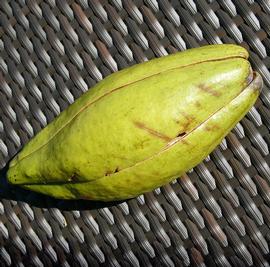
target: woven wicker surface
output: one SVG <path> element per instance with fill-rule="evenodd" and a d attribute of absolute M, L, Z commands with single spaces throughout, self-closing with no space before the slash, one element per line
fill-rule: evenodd
<path fill-rule="evenodd" d="M 183 0 L 179 1 L 157 0 L 79 0 L 75 1 L 61 0 L 49 0 L 45 1 L 25 0 L 12 1 L 0 0 L 0 51 L 0 168 L 4 166 L 22 146 L 84 92 L 105 76 L 133 64 L 188 48 L 214 43 L 238 43 L 249 49 L 253 66 L 264 78 L 265 86 L 255 106 L 206 160 L 181 178 L 153 192 L 122 203 L 110 203 L 109 207 L 91 201 L 60 201 L 8 186 L 4 181 L 5 169 L 2 169 L 0 212 L 0 266 L 176 266 L 269 266 L 270 224 L 270 157 L 269 153 L 270 137 L 270 75 L 268 70 L 270 65 L 270 2 L 266 0 L 197 0 Z"/>

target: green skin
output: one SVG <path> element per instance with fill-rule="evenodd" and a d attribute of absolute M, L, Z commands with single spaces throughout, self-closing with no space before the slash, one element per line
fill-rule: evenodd
<path fill-rule="evenodd" d="M 82 96 L 64 111 L 51 123 L 35 136 L 11 162 L 8 171 L 8 181 L 13 184 L 17 184 L 29 189 L 58 198 L 69 199 L 86 199 L 107 201 L 131 198 L 160 186 L 181 175 L 204 159 L 221 141 L 235 125 L 245 115 L 255 102 L 262 86 L 262 80 L 259 74 L 252 72 L 248 59 L 248 53 L 244 48 L 234 45 L 212 45 L 185 51 L 139 64 L 110 75 Z"/>

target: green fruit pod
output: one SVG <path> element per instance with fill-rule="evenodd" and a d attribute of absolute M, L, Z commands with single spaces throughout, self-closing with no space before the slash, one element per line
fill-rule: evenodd
<path fill-rule="evenodd" d="M 260 75 L 252 71 L 248 58 L 248 53 L 244 48 L 234 45 L 210 45 L 185 51 L 132 66 L 108 76 L 74 102 L 51 123 L 37 134 L 10 163 L 7 176 L 10 183 L 61 199 L 85 199 L 107 201 L 131 198 L 165 184 L 178 177 L 204 159 L 221 141 L 235 125 L 248 111 L 256 101 L 263 83 Z"/>

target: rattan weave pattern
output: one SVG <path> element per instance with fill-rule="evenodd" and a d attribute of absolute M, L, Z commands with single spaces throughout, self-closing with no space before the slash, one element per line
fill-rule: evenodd
<path fill-rule="evenodd" d="M 2 182 L 0 194 L 0 266 L 214 266 L 270 266 L 270 157 L 269 153 L 270 137 L 270 2 L 266 0 L 180 0 L 76 0 L 20 0 L 14 1 L 0 0 L 0 12 L 0 169 L 8 162 L 23 145 L 77 98 L 105 76 L 133 64 L 193 47 L 214 43 L 238 43 L 249 49 L 251 62 L 264 78 L 265 86 L 258 101 L 248 114 L 223 141 L 217 149 L 199 165 L 179 179 L 155 191 L 122 203 L 110 203 L 109 207 L 87 201 L 59 201 L 11 187 Z"/>

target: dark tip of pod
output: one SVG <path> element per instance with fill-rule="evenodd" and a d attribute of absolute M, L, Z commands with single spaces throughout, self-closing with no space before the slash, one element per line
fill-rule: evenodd
<path fill-rule="evenodd" d="M 248 86 L 248 87 L 254 89 L 252 90 L 257 91 L 257 89 L 260 93 L 262 91 L 263 85 L 263 80 L 261 76 L 258 72 L 254 72 L 252 73 L 253 75 L 252 80 Z"/>
<path fill-rule="evenodd" d="M 251 67 L 249 69 L 249 74 L 247 78 L 246 79 L 246 84 L 248 85 L 253 81 L 254 77 L 254 73 Z"/>

